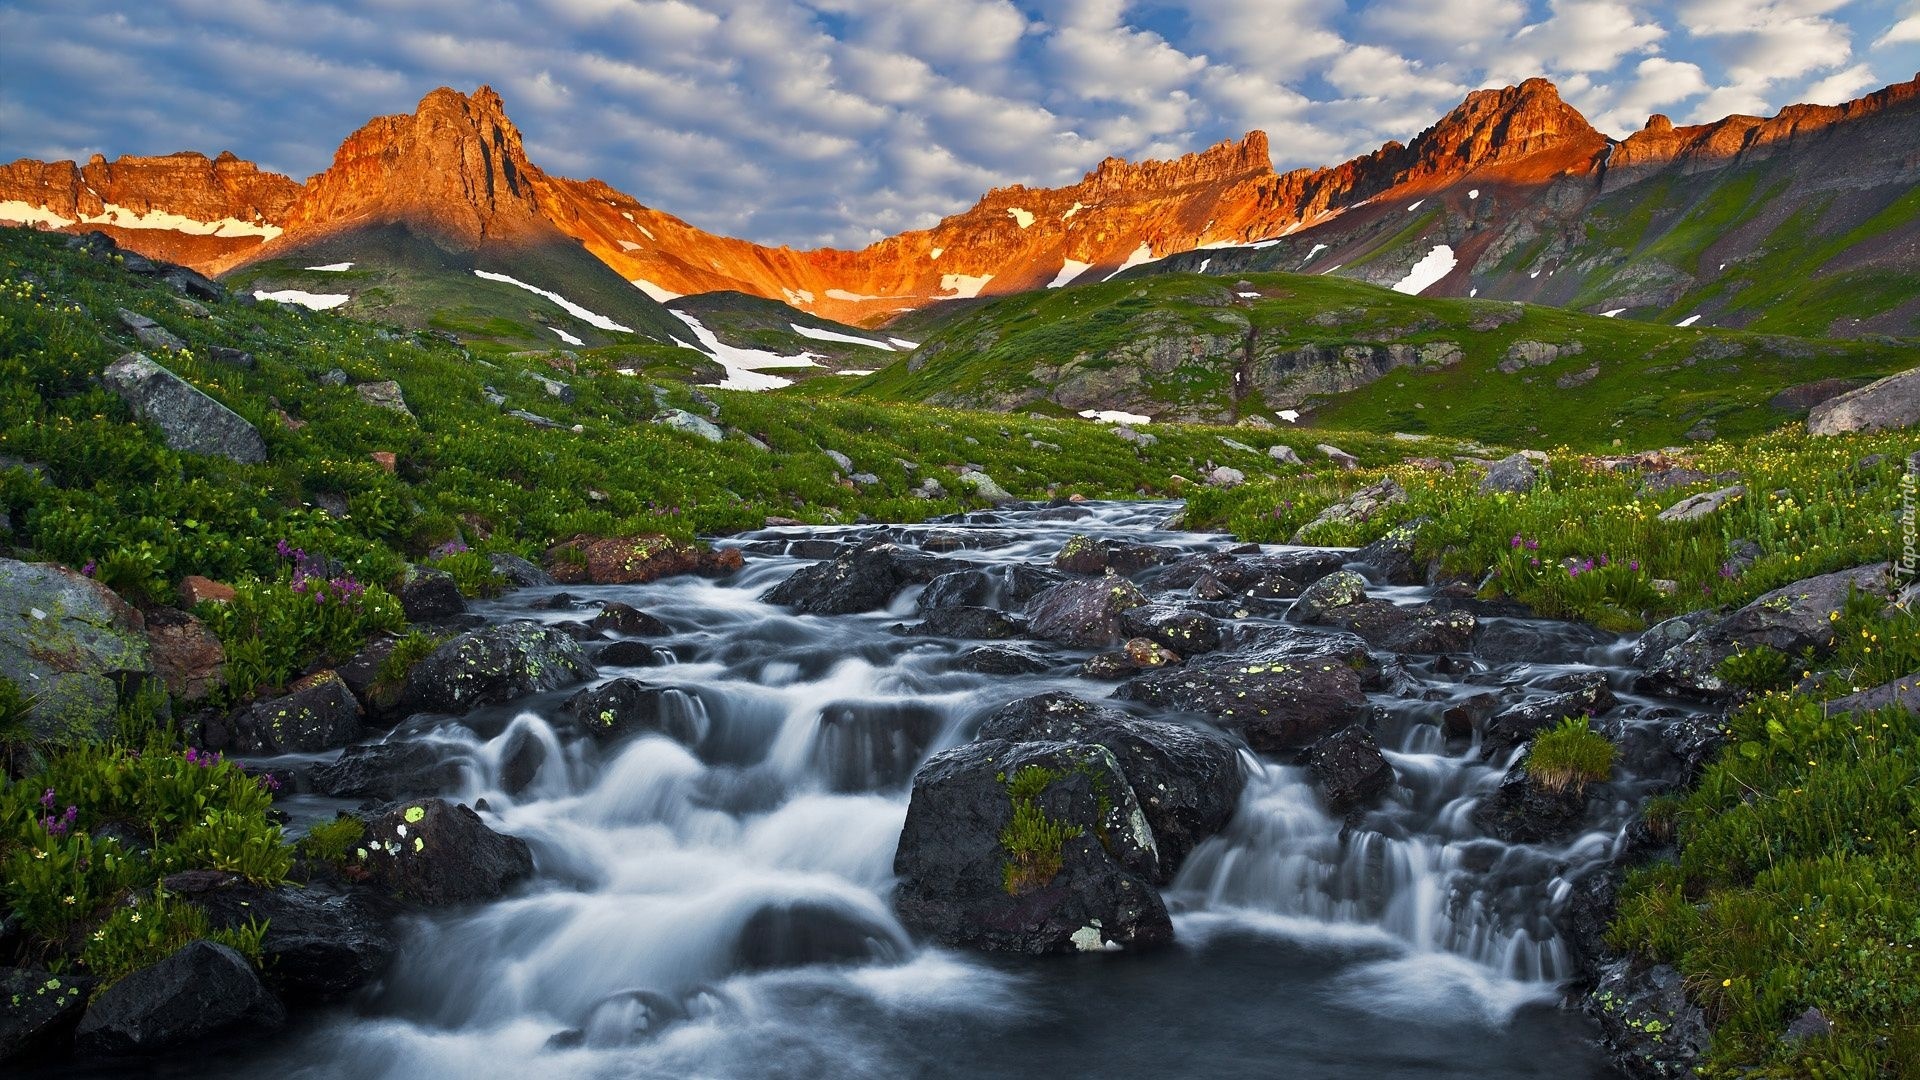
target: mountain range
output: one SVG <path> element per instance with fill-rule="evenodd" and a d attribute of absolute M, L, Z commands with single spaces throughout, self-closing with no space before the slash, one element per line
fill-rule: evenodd
<path fill-rule="evenodd" d="M 1261 131 L 1170 161 L 1105 160 L 1069 187 L 993 189 L 968 211 L 855 251 L 769 247 L 709 233 L 599 181 L 553 177 L 527 158 L 520 134 L 495 91 L 433 90 L 413 113 L 375 118 L 343 141 L 330 167 L 301 184 L 224 153 L 54 162 L 23 160 L 0 167 L 0 222 L 107 232 L 128 248 L 266 289 L 279 287 L 403 322 L 429 323 L 455 306 L 482 320 L 488 304 L 462 303 L 474 288 L 535 305 L 545 289 L 595 317 L 553 328 L 564 338 L 604 344 L 622 333 L 687 345 L 688 323 L 659 307 L 683 295 L 734 292 L 779 301 L 807 314 L 870 328 L 945 302 L 1173 271 L 1226 275 L 1280 271 L 1350 278 L 1427 296 L 1519 300 L 1626 318 L 1842 337 L 1920 333 L 1920 77 L 1836 107 L 1796 105 L 1771 118 L 1739 116 L 1684 128 L 1659 115 L 1623 141 L 1601 134 L 1544 79 L 1475 93 L 1420 135 L 1333 167 L 1275 172 Z"/>

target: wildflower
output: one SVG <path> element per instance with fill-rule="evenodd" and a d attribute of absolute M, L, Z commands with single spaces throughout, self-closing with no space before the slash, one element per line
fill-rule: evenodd
<path fill-rule="evenodd" d="M 91 578 L 95 576 L 97 569 L 97 563 L 90 558 L 82 567 L 80 572 L 86 577 Z"/>
<path fill-rule="evenodd" d="M 140 913 L 136 911 L 130 917 L 130 921 L 134 923 L 139 923 L 142 917 Z"/>
<path fill-rule="evenodd" d="M 55 803 L 56 795 L 54 788 L 48 788 L 44 792 L 40 799 L 41 805 L 46 809 L 51 810 Z"/>

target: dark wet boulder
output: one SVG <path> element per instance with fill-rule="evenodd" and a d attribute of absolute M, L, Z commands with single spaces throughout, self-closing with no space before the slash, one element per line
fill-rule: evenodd
<path fill-rule="evenodd" d="M 1180 552 L 1152 545 L 1078 535 L 1069 539 L 1052 561 L 1053 568 L 1068 574 L 1099 576 L 1110 571 L 1121 576 L 1135 574 L 1150 567 L 1167 564 L 1180 558 Z"/>
<path fill-rule="evenodd" d="M 430 906 L 470 903 L 493 899 L 533 873 L 533 861 L 526 841 L 494 831 L 469 807 L 437 798 L 401 804 L 369 823 L 361 849 L 367 853 L 364 859 L 356 858 L 372 882 L 401 899 Z"/>
<path fill-rule="evenodd" d="M 530 787 L 548 758 L 548 746 L 525 725 L 515 725 L 508 733 L 499 755 L 499 782 L 502 791 L 517 797 Z"/>
<path fill-rule="evenodd" d="M 495 574 L 499 576 L 507 587 L 514 589 L 548 586 L 558 584 L 554 577 L 538 566 L 520 556 L 504 553 L 492 553 L 486 557 Z"/>
<path fill-rule="evenodd" d="M 1144 605 L 1147 601 L 1140 589 L 1125 578 L 1106 575 L 1099 578 L 1074 581 L 1053 587 L 1034 597 L 1027 605 L 1030 632 L 1037 638 L 1080 648 L 1097 648 L 1115 643 L 1126 638 L 1124 615 L 1128 610 Z"/>
<path fill-rule="evenodd" d="M 263 700 L 223 721 L 211 721 L 206 725 L 204 743 L 207 748 L 251 755 L 313 752 L 345 746 L 361 736 L 361 706 L 344 679 L 336 673 L 328 670 L 298 681 L 285 696 Z"/>
<path fill-rule="evenodd" d="M 895 962 L 909 954 L 910 945 L 895 928 L 878 920 L 869 912 L 846 903 L 823 899 L 772 900 L 749 916 L 742 926 L 734 950 L 734 969 L 760 971 L 820 964 L 858 964 Z"/>
<path fill-rule="evenodd" d="M 0 558 L 0 674 L 31 695 L 24 725 L 34 738 L 57 742 L 103 739 L 111 735 L 120 704 L 144 681 L 154 677 L 150 645 L 141 614 L 103 584 L 64 567 Z"/>
<path fill-rule="evenodd" d="M 114 1056 L 149 1053 L 194 1044 L 212 1035 L 255 1034 L 277 1028 L 284 1020 L 284 1009 L 263 984 L 247 960 L 228 946 L 196 939 L 152 966 L 132 972 L 93 998 L 75 1034 L 74 1049 L 83 1056 Z"/>
<path fill-rule="evenodd" d="M 670 636 L 673 632 L 667 625 L 656 617 L 627 604 L 615 601 L 605 603 L 600 610 L 587 624 L 595 630 L 633 637 L 647 637 Z"/>
<path fill-rule="evenodd" d="M 1037 674 L 1048 671 L 1057 666 L 1057 662 L 1027 646 L 1019 645 L 979 646 L 962 654 L 954 663 L 958 668 L 983 674 L 1004 675 Z"/>
<path fill-rule="evenodd" d="M 1151 600 L 1145 604 L 1127 609 L 1122 615 L 1122 627 L 1130 635 L 1148 638 L 1186 657 L 1217 650 L 1222 644 L 1222 627 L 1219 620 L 1205 613 L 1171 601 L 1163 596 Z"/>
<path fill-rule="evenodd" d="M 895 858 L 895 906 L 904 924 L 946 945 L 1036 955 L 1115 947 L 1139 949 L 1168 944 L 1173 926 L 1153 881 L 1159 863 L 1153 835 L 1114 755 L 1103 746 L 1053 743 L 1013 743 L 988 738 L 935 755 L 915 776 L 906 820 Z"/>
<path fill-rule="evenodd" d="M 1206 658 L 1204 665 L 1153 671 L 1122 685 L 1116 697 L 1202 715 L 1214 723 L 1240 734 L 1252 748 L 1263 753 L 1296 755 L 1333 731 L 1368 718 L 1370 710 L 1358 670 L 1337 660 L 1274 660 L 1244 656 Z"/>
<path fill-rule="evenodd" d="M 1065 576 L 1023 563 L 997 567 L 973 567 L 947 572 L 929 582 L 916 601 L 917 610 L 924 614 L 938 608 L 958 606 L 981 606 L 1006 608 L 1023 606 L 1036 595 L 1066 581 Z"/>
<path fill-rule="evenodd" d="M 334 670 L 361 704 L 364 720 L 383 722 L 392 718 L 399 705 L 404 688 L 404 672 L 390 672 L 390 660 L 398 641 L 391 636 L 383 636 L 370 642 L 346 662 Z"/>
<path fill-rule="evenodd" d="M 1600 1024 L 1603 1045 L 1622 1072 L 1635 1080 L 1679 1080 L 1696 1076 L 1696 1067 L 1710 1046 L 1710 1032 L 1703 1012 L 1688 999 L 1682 975 L 1669 965 L 1644 965 L 1625 958 L 1604 964 L 1592 991 L 1584 999 L 1582 1008 Z"/>
<path fill-rule="evenodd" d="M 617 640 L 600 647 L 592 654 L 596 664 L 603 667 L 630 667 L 657 666 L 668 661 L 670 655 L 658 647 L 642 641 L 632 640 Z"/>
<path fill-rule="evenodd" d="M 403 572 L 397 588 L 397 595 L 409 620 L 416 623 L 435 623 L 445 621 L 466 613 L 467 605 L 451 573 L 435 568 L 411 565 Z"/>
<path fill-rule="evenodd" d="M 686 745 L 696 745 L 705 735 L 694 701 L 682 690 L 655 686 L 630 677 L 622 677 L 598 686 L 579 691 L 567 700 L 566 707 L 577 729 L 603 745 L 618 742 L 639 734 L 658 733 Z"/>
<path fill-rule="evenodd" d="M 1431 519 L 1422 517 L 1391 528 L 1379 539 L 1355 551 L 1349 556 L 1351 563 L 1360 567 L 1377 581 L 1392 585 L 1423 585 L 1428 583 L 1427 567 L 1416 557 L 1415 544 L 1419 529 Z"/>
<path fill-rule="evenodd" d="M 258 464 L 267 460 L 266 441 L 252 424 L 144 354 L 135 352 L 124 355 L 104 370 L 103 382 L 125 402 L 134 416 L 159 430 L 163 442 L 174 451 L 225 457 L 242 464 Z"/>
<path fill-rule="evenodd" d="M 314 768 L 309 780 L 316 793 L 338 798 L 353 798 L 385 801 L 436 794 L 454 789 L 461 783 L 463 772 L 460 762 L 449 758 L 430 744 L 411 740 L 350 746 L 333 762 Z"/>
<path fill-rule="evenodd" d="M 1465 737 L 1485 728 L 1486 723 L 1500 710 L 1501 698 L 1499 694 L 1488 692 L 1472 695 L 1449 704 L 1441 713 L 1441 725 L 1449 736 Z"/>
<path fill-rule="evenodd" d="M 239 928 L 256 919 L 267 927 L 261 943 L 261 971 L 269 987 L 290 1001 L 322 1001 L 343 998 L 382 976 L 399 945 L 391 924 L 397 909 L 365 888 L 343 888 L 322 882 L 264 887 L 235 874 L 212 871 L 190 871 L 170 876 L 165 883 L 169 892 L 203 908 L 213 929 Z"/>
<path fill-rule="evenodd" d="M 1373 646 L 1397 653 L 1431 654 L 1463 651 L 1470 645 L 1479 622 L 1469 611 L 1437 608 L 1430 605 L 1409 608 L 1367 597 L 1364 578 L 1355 572 L 1343 570 L 1316 581 L 1299 597 L 1290 613 L 1293 618 L 1306 624 L 1333 626 L 1352 632 Z"/>
<path fill-rule="evenodd" d="M 1028 626 L 1024 620 L 997 610 L 981 607 L 939 607 L 928 611 L 922 623 L 901 630 L 909 635 L 991 640 L 1014 638 L 1024 635 Z"/>
<path fill-rule="evenodd" d="M 1619 704 L 1603 674 L 1593 672 L 1580 675 L 1559 693 L 1525 702 L 1497 713 L 1486 721 L 1483 729 L 1482 758 L 1502 758 L 1540 733 L 1567 718 L 1601 716 Z"/>
<path fill-rule="evenodd" d="M 919 545 L 923 550 L 934 553 L 942 553 L 971 549 L 991 549 L 1009 546 L 1017 541 L 1016 535 L 1009 532 L 974 529 L 943 529 L 926 532 L 917 538 Z"/>
<path fill-rule="evenodd" d="M 1617 910 L 1620 871 L 1614 867 L 1603 865 L 1590 870 L 1574 880 L 1566 900 L 1554 916 L 1554 922 L 1580 970 L 1591 974 L 1603 963 L 1614 958 L 1616 954 L 1607 941 L 1608 930 Z"/>
<path fill-rule="evenodd" d="M 812 773 L 823 778 L 830 790 L 841 792 L 894 790 L 906 784 L 948 725 L 945 713 L 915 701 L 834 701 L 821 709 L 811 755 Z"/>
<path fill-rule="evenodd" d="M 483 705 L 508 703 L 531 694 L 556 689 L 592 678 L 595 672 L 578 642 L 561 632 L 529 622 L 516 622 L 469 631 L 439 647 L 408 674 L 404 699 L 413 710 L 461 714 Z"/>
<path fill-rule="evenodd" d="M 995 711 L 979 726 L 978 738 L 1017 742 L 1046 742 L 1099 745 L 1112 752 L 1151 829 L 1159 855 L 1160 883 L 1168 881 L 1198 842 L 1220 831 L 1231 818 L 1246 781 L 1234 743 L 1210 731 L 1131 716 L 1061 691 L 1015 701 Z"/>
<path fill-rule="evenodd" d="M 801 569 L 767 593 L 765 600 L 806 614 L 825 615 L 847 614 L 883 609 L 903 590 L 913 585 L 923 585 L 960 567 L 957 562 L 888 543 L 875 543 L 836 555 L 832 560 Z"/>
<path fill-rule="evenodd" d="M 1094 655 L 1083 664 L 1080 674 L 1085 678 L 1108 680 L 1123 679 L 1139 671 L 1179 665 L 1184 661 L 1178 653 L 1149 638 L 1137 637 L 1126 640 L 1120 649 Z"/>
<path fill-rule="evenodd" d="M 1340 569 L 1347 558 L 1342 553 L 1313 549 L 1267 554 L 1245 555 L 1217 552 L 1188 557 L 1173 564 L 1151 578 L 1151 586 L 1157 591 L 1192 589 L 1208 581 L 1230 594 L 1265 599 L 1296 598 L 1312 583 Z"/>
<path fill-rule="evenodd" d="M 1367 602 L 1366 581 L 1359 573 L 1341 570 L 1321 578 L 1301 593 L 1290 614 L 1298 621 L 1309 625 L 1326 624 L 1336 613 Z"/>
<path fill-rule="evenodd" d="M 56 974 L 32 968 L 0 968 L 0 1064 L 15 1066 L 63 1054 L 85 1010 L 94 980 L 70 973 Z"/>
<path fill-rule="evenodd" d="M 1586 819 L 1589 789 L 1581 784 L 1549 785 L 1528 774 L 1524 759 L 1509 770 L 1494 793 L 1482 800 L 1472 813 L 1473 822 L 1488 834 L 1509 843 L 1538 843 L 1562 840 L 1576 833 Z"/>
<path fill-rule="evenodd" d="M 1309 754 L 1309 769 L 1317 787 L 1329 807 L 1336 813 L 1344 814 L 1376 802 L 1398 782 L 1396 772 L 1381 752 L 1371 732 L 1362 725 L 1351 725 L 1316 741 Z"/>

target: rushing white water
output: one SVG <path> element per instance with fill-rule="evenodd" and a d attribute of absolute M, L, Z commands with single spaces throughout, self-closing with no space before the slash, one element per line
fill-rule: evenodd
<path fill-rule="evenodd" d="M 411 919 L 400 960 L 382 987 L 230 1069 L 315 1077 L 630 1077 L 1171 1076 L 1603 1076 L 1578 1022 L 1547 1007 L 1568 964 L 1550 918 L 1566 877 L 1610 854 L 1612 833 L 1598 831 L 1558 845 L 1507 845 L 1480 835 L 1468 815 L 1499 780 L 1503 766 L 1446 740 L 1435 719 L 1451 701 L 1502 684 L 1514 687 L 1603 665 L 1612 654 L 1550 624 L 1508 620 L 1510 634 L 1531 635 L 1530 662 L 1480 661 L 1466 682 L 1409 663 L 1400 693 L 1380 693 L 1379 738 L 1401 780 L 1383 805 L 1347 822 L 1326 813 L 1301 766 L 1246 757 L 1251 778 L 1233 823 L 1194 852 L 1166 893 L 1180 943 L 1163 954 L 1022 960 L 967 955 L 918 943 L 891 913 L 892 863 L 914 769 L 935 752 L 965 741 L 985 710 L 1055 688 L 1103 698 L 1112 686 L 1073 677 L 1074 662 L 1035 676 L 979 676 L 952 663 L 974 643 L 890 633 L 914 609 L 911 590 L 884 613 L 829 618 L 795 615 L 758 597 L 837 539 L 875 530 L 783 529 L 749 536 L 750 566 L 728 582 L 686 577 L 640 586 L 573 590 L 583 602 L 618 599 L 659 615 L 673 628 L 648 667 L 602 669 L 672 689 L 663 706 L 690 745 L 653 734 L 601 749 L 559 724 L 566 691 L 457 719 L 418 717 L 391 737 L 429 741 L 464 765 L 457 797 L 533 847 L 537 879 L 495 904 Z M 1046 560 L 1074 533 L 1120 536 L 1201 551 L 1227 546 L 1226 538 L 1159 532 L 1170 505 L 1102 505 L 1085 521 L 1042 520 L 1023 513 L 973 515 L 973 522 L 892 530 L 910 544 L 932 529 L 1002 534 L 949 556 L 995 567 Z M 579 612 L 546 608 L 550 589 L 522 591 L 483 607 L 486 616 L 570 620 Z M 508 782 L 509 763 L 530 739 L 545 752 L 524 786 Z M 1425 590 L 1379 589 L 1375 595 L 1414 604 Z M 306 817 L 332 812 L 326 799 L 295 804 Z"/>

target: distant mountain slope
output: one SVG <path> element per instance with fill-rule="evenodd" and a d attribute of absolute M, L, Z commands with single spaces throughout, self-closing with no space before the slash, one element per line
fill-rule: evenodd
<path fill-rule="evenodd" d="M 1453 435 L 1525 446 L 1603 446 L 1618 437 L 1638 446 L 1768 430 L 1850 384 L 1911 367 L 1913 351 L 1904 344 L 1822 340 L 1651 325 L 1505 301 L 1413 297 L 1334 277 L 1260 273 L 1233 279 L 1174 273 L 997 299 L 969 307 L 938 326 L 923 318 L 924 344 L 911 356 L 845 389 L 854 396 L 1047 414 L 1118 411 L 1166 420 L 1326 425 Z M 1837 382 L 1768 405 L 1782 390 L 1822 380 Z"/>
<path fill-rule="evenodd" d="M 1920 231 L 1912 195 L 1920 179 L 1920 77 L 1838 107 L 1793 106 L 1772 119 L 1738 117 L 1682 129 L 1659 117 L 1623 142 L 1600 134 L 1543 79 L 1474 94 L 1420 135 L 1333 167 L 1275 173 L 1262 132 L 1171 161 L 1106 161 L 1066 188 L 997 188 L 967 211 L 857 251 L 776 249 L 708 233 L 598 181 L 550 177 L 526 159 L 497 94 L 434 90 L 412 116 L 379 117 L 344 142 L 332 168 L 299 186 L 235 160 L 192 157 L 0 166 L 0 218 L 81 230 L 118 197 L 177 220 L 175 229 L 122 229 L 123 242 L 215 272 L 265 261 L 286 268 L 293 252 L 342 250 L 333 240 L 351 229 L 398 222 L 446 252 L 553 247 L 548 266 L 607 306 L 625 288 L 657 301 L 727 290 L 778 300 L 816 315 L 873 327 L 932 304 L 1166 270 L 1238 274 L 1257 269 L 1330 273 L 1433 295 L 1520 299 L 1675 323 L 1684 318 L 1818 334 L 1920 334 Z M 645 306 L 632 318 L 670 332 Z"/>

